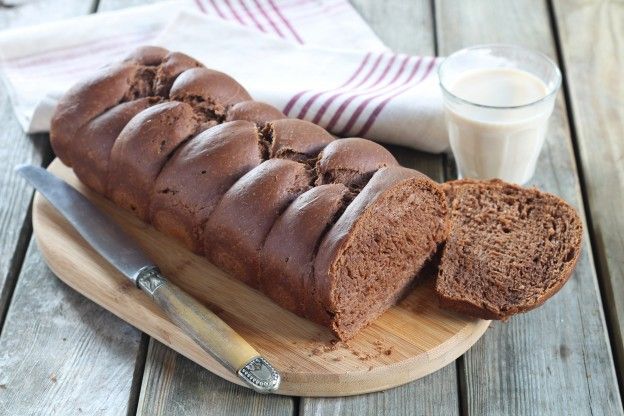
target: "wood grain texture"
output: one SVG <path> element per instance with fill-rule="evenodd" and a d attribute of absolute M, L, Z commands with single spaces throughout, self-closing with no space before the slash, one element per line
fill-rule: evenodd
<path fill-rule="evenodd" d="M 31 242 L 0 339 L 0 415 L 39 415 L 43 414 L 64 415 L 122 415 L 127 413 L 135 362 L 140 345 L 140 333 L 130 326 L 74 291 L 58 280 L 46 266 L 35 244 Z"/>
<path fill-rule="evenodd" d="M 262 395 L 218 377 L 198 365 L 157 341 L 153 340 L 149 347 L 137 415 L 153 416 L 164 415 L 238 415 L 245 416 L 260 415 L 292 415 L 294 411 L 294 400 L 286 396 Z"/>
<path fill-rule="evenodd" d="M 372 0 L 351 0 L 352 5 L 386 45 L 395 52 L 417 55 L 435 55 L 434 46 L 435 38 L 432 12 L 430 2 L 421 0 L 408 2 L 401 0 L 376 1 Z"/>
<path fill-rule="evenodd" d="M 394 389 L 360 396 L 344 398 L 301 398 L 300 415 L 337 415 L 341 414 L 368 415 L 414 415 L 429 414 L 450 415 L 459 414 L 459 392 L 457 386 L 457 374 L 455 365 L 448 365 L 441 370 L 424 378 Z M 407 2 L 400 0 L 385 1 L 365 0 L 352 0 L 352 4 L 376 33 L 393 51 L 417 55 L 435 55 L 435 44 L 431 3 L 424 0 Z M 419 170 L 440 182 L 444 180 L 443 155 L 433 155 L 396 146 L 386 146 L 402 165 Z"/>
<path fill-rule="evenodd" d="M 606 311 L 611 322 L 612 340 L 617 355 L 620 374 L 624 374 L 624 217 L 620 214 L 624 205 L 624 106 L 624 83 L 621 78 L 624 67 L 624 3 L 616 1 L 602 1 L 590 2 L 574 0 L 555 0 L 553 4 L 556 24 L 559 35 L 561 54 L 565 65 L 569 99 L 573 111 L 577 145 L 584 178 L 584 186 L 593 227 L 591 231 L 605 299 Z"/>
<path fill-rule="evenodd" d="M 280 308 L 263 295 L 231 277 L 211 264 L 204 258 L 193 254 L 180 244 L 139 220 L 129 212 L 87 189 L 60 160 L 55 160 L 48 169 L 75 187 L 111 216 L 145 251 L 148 257 L 158 260 L 158 266 L 169 280 L 212 310 L 280 371 L 282 381 L 277 393 L 304 396 L 343 396 L 381 390 L 400 385 L 427 375 L 450 363 L 475 343 L 488 327 L 489 321 L 468 318 L 440 308 L 434 293 L 433 280 L 424 280 L 415 286 L 407 296 L 347 343 L 331 343 L 334 338 L 330 330 Z M 166 316 L 142 291 L 135 287 L 92 249 L 44 198 L 37 194 L 33 206 L 33 230 L 42 253 L 53 271 L 70 286 L 131 324 L 220 376 L 238 384 L 244 384 L 237 376 L 224 368 Z M 85 279 L 83 270 L 89 270 L 89 278 Z"/>
<path fill-rule="evenodd" d="M 562 291 L 538 310 L 513 318 L 507 323 L 494 324 L 480 342 L 465 355 L 465 379 L 461 380 L 465 388 L 465 410 L 471 414 L 495 415 L 506 414 L 620 414 L 622 411 L 590 247 L 585 237 L 581 259 L 572 278 Z M 441 54 L 447 54 L 467 45 L 502 42 L 519 44 L 541 51 L 556 59 L 556 53 L 546 3 L 529 0 L 509 2 L 441 0 L 436 2 L 438 41 Z M 533 183 L 540 188 L 561 196 L 582 211 L 582 204 L 564 102 L 560 93 Z"/>
<path fill-rule="evenodd" d="M 459 414 L 458 397 L 456 388 L 456 370 L 454 365 L 448 365 L 437 372 L 411 383 L 381 392 L 349 397 L 335 398 L 301 398 L 300 415 L 316 415 L 321 416 L 332 415 L 336 416 L 343 415 L 369 415 L 373 416 L 382 415 L 394 416 L 399 415 L 438 415 L 442 416 Z"/>
<path fill-rule="evenodd" d="M 38 165 L 43 164 L 50 156 L 51 151 L 47 139 L 41 135 L 29 137 L 24 134 L 13 113 L 9 98 L 4 88 L 0 88 L 0 124 L 2 128 L 0 132 L 0 188 L 1 192 L 0 201 L 0 322 L 2 322 L 24 256 L 31 232 L 30 220 L 28 216 L 29 207 L 32 196 L 32 191 L 26 183 L 14 172 L 14 168 L 21 163 L 28 163 Z"/>
<path fill-rule="evenodd" d="M 5 91 L 0 87 L 0 121 L 2 125 L 0 136 L 0 187 L 2 194 L 0 201 L 0 305 L 3 316 L 5 304 L 12 292 L 18 272 L 22 268 L 0 340 L 0 413 L 20 415 L 51 414 L 124 414 L 128 409 L 134 367 L 139 350 L 140 333 L 60 283 L 45 266 L 37 249 L 32 245 L 23 267 L 22 262 L 30 236 L 30 220 L 28 211 L 33 189 L 13 172 L 14 167 L 21 163 L 44 164 L 52 158 L 47 135 L 26 136 L 16 120 Z M 20 2 L 16 7 L 0 9 L 0 28 L 30 25 L 89 13 L 96 3 L 91 1 L 51 1 L 42 2 Z"/>
<path fill-rule="evenodd" d="M 15 281 L 25 253 L 31 230 L 28 217 L 28 211 L 32 194 L 31 188 L 14 173 L 14 166 L 23 163 L 29 163 L 39 165 L 50 159 L 51 151 L 45 135 L 27 136 L 22 130 L 14 115 L 12 106 L 5 88 L 0 87 L 0 162 L 0 323 L 2 322 L 8 301 L 15 285 Z M 88 13 L 92 5 L 90 1 L 79 1 L 61 1 L 35 2 L 9 8 L 0 8 L 0 30 L 33 24 Z"/>

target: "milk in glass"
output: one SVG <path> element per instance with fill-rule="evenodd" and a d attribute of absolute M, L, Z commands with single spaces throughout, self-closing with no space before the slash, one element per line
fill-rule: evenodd
<path fill-rule="evenodd" d="M 516 47 L 500 46 L 500 52 L 493 46 L 486 46 L 484 51 L 477 49 L 469 49 L 461 52 L 455 62 L 449 62 L 447 73 L 441 68 L 442 85 L 445 96 L 446 118 L 450 142 L 460 176 L 481 179 L 497 178 L 521 184 L 526 183 L 533 175 L 546 132 L 549 118 L 553 110 L 555 93 L 559 82 L 555 77 L 548 85 L 539 77 L 518 65 L 510 64 L 514 59 L 537 60 L 540 56 L 523 57 L 524 50 L 518 51 Z M 555 67 L 549 71 L 544 64 L 542 71 L 549 75 L 557 75 L 559 70 Z"/>

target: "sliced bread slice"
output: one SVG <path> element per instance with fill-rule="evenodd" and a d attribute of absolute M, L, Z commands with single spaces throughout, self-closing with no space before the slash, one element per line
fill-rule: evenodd
<path fill-rule="evenodd" d="M 320 312 L 309 316 L 317 322 L 330 327 L 336 336 L 343 341 L 349 340 L 393 305 L 406 294 L 422 267 L 436 251 L 438 246 L 446 237 L 448 229 L 447 212 L 445 197 L 438 184 L 419 172 L 398 166 L 388 166 L 379 169 L 325 235 L 319 246 L 313 266 L 314 270 L 312 296 L 319 304 L 313 309 Z"/>
<path fill-rule="evenodd" d="M 450 232 L 442 253 L 436 285 L 436 291 L 443 306 L 483 319 L 505 319 L 517 313 L 528 311 L 540 305 L 558 291 L 569 278 L 579 257 L 582 238 L 582 222 L 574 208 L 556 196 L 533 189 L 524 188 L 497 180 L 486 181 L 458 180 L 443 184 L 449 206 L 450 218 Z"/>

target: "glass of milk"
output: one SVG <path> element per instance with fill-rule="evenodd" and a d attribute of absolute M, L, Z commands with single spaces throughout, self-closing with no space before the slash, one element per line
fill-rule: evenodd
<path fill-rule="evenodd" d="M 509 45 L 482 45 L 461 50 L 447 57 L 438 69 L 440 83 L 444 98 L 447 125 L 451 147 L 457 164 L 460 177 L 484 179 L 499 178 L 509 182 L 523 184 L 529 181 L 533 175 L 538 157 L 543 144 L 549 118 L 552 113 L 557 92 L 561 83 L 561 74 L 555 63 L 543 54 L 522 47 Z"/>

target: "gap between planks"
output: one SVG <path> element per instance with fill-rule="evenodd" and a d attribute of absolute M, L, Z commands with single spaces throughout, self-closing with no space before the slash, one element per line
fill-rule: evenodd
<path fill-rule="evenodd" d="M 581 187 L 581 194 L 586 213 L 585 217 L 594 261 L 594 266 L 598 279 L 598 285 L 603 306 L 610 344 L 616 368 L 624 369 L 624 356 L 622 342 L 622 335 L 619 330 L 617 313 L 611 311 L 615 308 L 610 295 L 612 289 L 606 267 L 600 259 L 606 254 L 602 252 L 596 232 L 596 227 L 592 216 L 593 208 L 588 192 L 590 184 L 586 177 L 585 169 L 582 158 L 580 146 L 580 141 L 575 121 L 576 120 L 574 106 L 572 101 L 567 66 L 563 51 L 564 46 L 562 41 L 555 7 L 552 0 L 547 0 L 548 11 L 558 60 L 562 74 L 562 88 L 564 92 L 564 97 L 569 116 L 569 126 L 575 161 Z M 624 400 L 624 376 L 621 371 L 616 371 L 620 395 L 620 399 Z"/>

